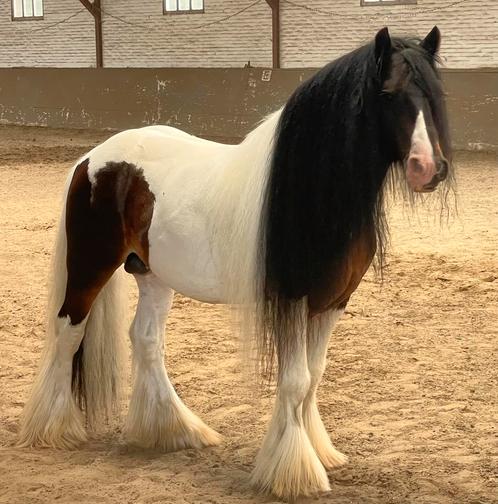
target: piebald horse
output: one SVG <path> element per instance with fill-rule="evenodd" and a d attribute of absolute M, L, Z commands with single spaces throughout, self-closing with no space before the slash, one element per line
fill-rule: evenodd
<path fill-rule="evenodd" d="M 265 120 L 238 145 L 224 145 L 200 139 L 171 127 L 154 126 L 120 132 L 92 150 L 75 165 L 68 178 L 55 254 L 53 282 L 48 312 L 47 342 L 41 369 L 23 413 L 20 432 L 20 445 L 74 448 L 87 439 L 85 427 L 112 413 L 119 399 L 124 312 L 122 267 L 136 278 L 139 290 L 138 306 L 130 331 L 136 373 L 124 434 L 131 443 L 167 451 L 218 444 L 221 437 L 185 406 L 168 378 L 164 360 L 164 327 L 175 291 L 204 302 L 233 304 L 242 308 L 253 323 L 251 334 L 268 370 L 275 360 L 277 392 L 273 415 L 251 477 L 255 488 L 285 499 L 329 490 L 326 469 L 341 465 L 347 460 L 331 443 L 317 409 L 316 392 L 325 367 L 327 346 L 331 331 L 376 254 L 381 265 L 387 229 L 382 202 L 389 174 L 403 173 L 410 188 L 416 192 L 432 192 L 440 181 L 451 179 L 451 154 L 442 86 L 436 64 L 441 35 L 436 26 L 423 40 L 391 37 L 386 27 L 378 32 L 374 41 L 328 64 L 296 90 L 284 106 Z"/>

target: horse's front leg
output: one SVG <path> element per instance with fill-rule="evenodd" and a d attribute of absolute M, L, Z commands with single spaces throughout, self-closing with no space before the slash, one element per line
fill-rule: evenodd
<path fill-rule="evenodd" d="M 252 482 L 260 491 L 272 493 L 281 498 L 294 498 L 300 495 L 309 495 L 330 490 L 327 475 L 311 443 L 305 428 L 303 416 L 303 403 L 310 390 L 311 378 L 308 368 L 306 341 L 306 329 L 296 336 L 296 341 L 291 351 L 282 356 L 281 351 L 277 348 L 280 366 L 277 395 L 272 418 L 268 431 L 256 460 L 256 466 L 252 475 Z"/>
<path fill-rule="evenodd" d="M 178 396 L 168 377 L 164 363 L 164 331 L 165 321 L 173 301 L 173 290 L 163 285 L 156 277 L 149 273 L 144 275 L 135 275 L 139 289 L 139 299 L 136 313 L 130 332 L 133 350 L 134 368 L 134 387 L 125 429 L 126 435 L 130 442 L 146 448 L 158 448 L 165 451 L 174 451 L 191 447 L 198 448 L 219 444 L 220 436 L 206 425 L 193 413 L 187 408 Z"/>
<path fill-rule="evenodd" d="M 331 332 L 344 309 L 328 311 L 313 318 L 310 322 L 307 347 L 307 356 L 311 382 L 309 390 L 303 404 L 303 410 L 304 424 L 310 440 L 323 465 L 328 469 L 342 465 L 347 462 L 347 457 L 335 449 L 323 424 L 317 405 L 316 392 L 323 375 L 326 365 L 327 348 Z"/>

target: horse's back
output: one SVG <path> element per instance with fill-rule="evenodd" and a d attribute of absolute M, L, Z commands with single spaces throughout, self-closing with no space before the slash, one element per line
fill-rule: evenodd
<path fill-rule="evenodd" d="M 154 165 L 167 169 L 179 164 L 192 166 L 192 161 L 198 158 L 199 162 L 215 152 L 223 152 L 228 146 L 196 137 L 176 128 L 168 126 L 155 125 L 141 128 L 126 130 L 114 135 L 87 153 L 90 162 L 89 173 L 91 178 L 97 171 L 105 167 L 107 162 L 128 162 L 144 170 L 146 166 L 152 167 Z"/>
<path fill-rule="evenodd" d="M 224 145 L 198 138 L 175 128 L 164 126 L 150 126 L 118 133 L 93 149 L 82 158 L 78 166 L 84 165 L 91 186 L 88 190 L 89 199 L 100 194 L 108 206 L 110 201 L 115 202 L 115 208 L 109 208 L 109 215 L 115 213 L 120 214 L 129 235 L 122 246 L 126 248 L 123 254 L 136 253 L 151 271 L 172 288 L 186 295 L 203 301 L 218 302 L 222 296 L 221 282 L 218 263 L 212 244 L 212 231 L 210 209 L 210 196 L 214 181 L 231 163 L 235 146 Z M 140 236 L 134 236 L 133 229 L 142 229 Z M 97 207 L 102 208 L 102 202 L 93 201 Z M 144 202 L 152 202 L 149 208 L 144 208 Z M 101 193 L 105 184 L 106 194 Z"/>

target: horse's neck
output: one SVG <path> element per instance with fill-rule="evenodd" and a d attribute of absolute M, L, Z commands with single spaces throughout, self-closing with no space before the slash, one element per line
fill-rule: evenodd
<path fill-rule="evenodd" d="M 236 163 L 240 163 L 240 168 L 249 171 L 258 171 L 259 168 L 264 169 L 268 168 L 268 164 L 278 123 L 282 110 L 280 109 L 270 115 L 244 138 L 246 139 L 238 145 L 235 153 Z M 254 172 L 251 176 L 257 176 Z"/>
<path fill-rule="evenodd" d="M 259 145 L 265 142 L 265 141 L 272 140 L 280 118 L 283 109 L 279 109 L 269 115 L 255 128 L 247 135 L 245 139 L 240 145 L 240 147 L 247 145 L 253 145 L 257 144 Z"/>
<path fill-rule="evenodd" d="M 219 202 L 225 205 L 233 205 L 232 211 L 237 212 L 236 207 L 248 207 L 258 202 L 263 194 L 266 186 L 267 176 L 269 171 L 274 137 L 281 111 L 281 109 L 269 116 L 251 132 L 247 136 L 236 148 L 232 149 L 229 156 L 224 159 L 223 166 L 217 173 L 216 180 L 213 180 L 213 189 L 217 200 L 221 194 L 225 202 Z"/>
<path fill-rule="evenodd" d="M 255 279 L 262 212 L 271 159 L 272 145 L 281 111 L 280 110 L 271 115 L 248 135 L 244 141 L 231 151 L 230 156 L 224 160 L 224 166 L 217 173 L 210 191 L 208 209 L 212 230 L 213 244 L 225 272 L 229 299 L 248 300 L 252 290 L 251 284 Z"/>

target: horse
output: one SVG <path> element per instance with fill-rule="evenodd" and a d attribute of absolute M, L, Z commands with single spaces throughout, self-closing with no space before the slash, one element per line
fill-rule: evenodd
<path fill-rule="evenodd" d="M 87 428 L 116 413 L 120 401 L 125 312 L 123 270 L 134 276 L 140 295 L 130 331 L 134 365 L 134 381 L 124 433 L 131 444 L 168 451 L 211 446 L 220 443 L 220 436 L 185 406 L 170 381 L 164 363 L 164 329 L 175 291 L 206 303 L 221 303 L 239 307 L 250 328 L 248 336 L 262 371 L 274 370 L 276 393 L 273 415 L 250 477 L 255 489 L 286 499 L 331 490 L 326 470 L 344 464 L 347 458 L 332 445 L 318 410 L 316 392 L 325 368 L 329 335 L 371 263 L 382 266 L 387 237 L 384 197 L 391 177 L 399 177 L 414 195 L 445 187 L 452 178 L 451 150 L 443 89 L 437 65 L 441 34 L 435 26 L 424 39 L 392 37 L 385 27 L 368 43 L 328 64 L 296 89 L 284 106 L 264 119 L 239 145 L 226 145 L 194 137 L 173 127 L 157 125 L 119 132 L 80 158 L 68 175 L 56 242 L 47 316 L 47 343 L 33 390 L 22 414 L 18 445 L 74 449 L 87 439 Z"/>

